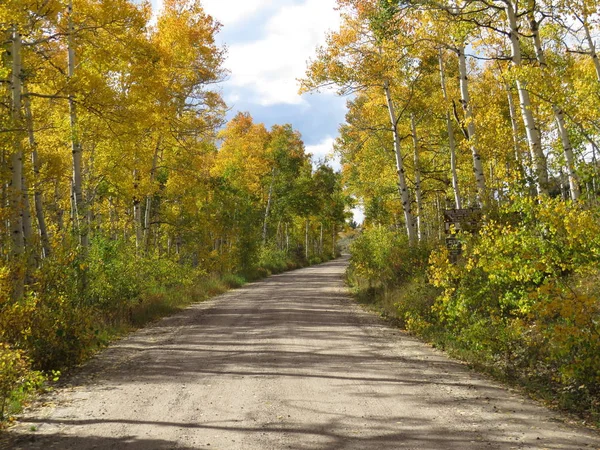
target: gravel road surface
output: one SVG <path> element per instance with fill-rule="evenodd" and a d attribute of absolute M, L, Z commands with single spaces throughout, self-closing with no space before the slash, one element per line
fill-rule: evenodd
<path fill-rule="evenodd" d="M 358 308 L 348 296 L 341 280 L 348 260 L 342 258 L 322 265 L 278 275 L 196 305 L 133 334 L 105 350 L 69 380 L 70 384 L 50 394 L 43 405 L 28 410 L 11 432 L 3 447 L 18 449 L 118 449 L 143 450 L 166 449 L 375 449 L 600 449 L 600 434 L 564 423 L 558 415 L 467 369 L 464 365 L 382 323 L 377 317 Z"/>

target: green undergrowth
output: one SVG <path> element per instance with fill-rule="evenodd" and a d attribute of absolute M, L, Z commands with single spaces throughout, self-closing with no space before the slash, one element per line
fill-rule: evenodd
<path fill-rule="evenodd" d="M 600 249 L 600 215 L 598 210 L 581 205 L 548 199 L 539 202 L 518 201 L 503 210 L 488 214 L 480 232 L 456 236 L 462 241 L 462 255 L 453 263 L 444 245 L 409 246 L 403 236 L 396 231 L 380 227 L 367 230 L 354 243 L 347 278 L 358 300 L 402 328 L 484 372 L 523 389 L 554 407 L 577 415 L 588 423 L 600 424 Z"/>
<path fill-rule="evenodd" d="M 435 348 L 442 350 L 452 357 L 467 363 L 469 367 L 479 372 L 487 374 L 500 381 L 520 390 L 530 397 L 543 403 L 552 408 L 571 414 L 585 425 L 600 428 L 600 411 L 597 396 L 590 395 L 589 391 L 575 387 L 564 387 L 547 373 L 547 368 L 540 367 L 539 372 L 533 366 L 527 371 L 518 373 L 513 369 L 506 370 L 511 364 L 510 359 L 498 365 L 482 354 L 480 348 L 467 344 L 449 329 L 434 325 L 424 320 L 406 320 L 410 316 L 421 318 L 422 312 L 429 313 L 429 307 L 434 304 L 439 290 L 418 280 L 393 289 L 359 288 L 353 279 L 351 290 L 356 301 L 365 308 L 379 315 L 389 324 L 408 332 Z M 417 291 L 411 291 L 411 285 L 418 285 Z M 420 292 L 416 297 L 414 292 Z M 510 358 L 505 354 L 505 358 Z"/>
<path fill-rule="evenodd" d="M 121 242 L 98 239 L 92 243 L 89 254 L 85 261 L 78 260 L 74 252 L 56 253 L 44 261 L 44 265 L 35 274 L 26 296 L 16 302 L 7 296 L 11 275 L 7 268 L 0 267 L 0 427 L 9 423 L 31 396 L 42 390 L 47 389 L 60 374 L 82 363 L 112 341 L 136 329 L 197 303 L 270 275 L 305 266 L 310 262 L 290 257 L 283 252 L 271 247 L 261 250 L 250 267 L 238 273 L 208 273 L 200 267 L 195 267 L 169 258 L 152 255 L 136 255 L 131 247 Z M 331 258 L 327 255 L 317 262 Z"/>

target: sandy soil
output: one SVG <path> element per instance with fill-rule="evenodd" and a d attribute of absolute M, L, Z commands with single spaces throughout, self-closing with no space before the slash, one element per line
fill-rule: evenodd
<path fill-rule="evenodd" d="M 462 364 L 388 326 L 353 303 L 344 290 L 342 276 L 347 261 L 338 260 L 323 265 L 279 275 L 199 304 L 127 337 L 100 354 L 69 380 L 70 385 L 51 393 L 45 404 L 27 411 L 10 434 L 5 449 L 244 449 L 580 449 L 600 448 L 600 434 L 563 423 L 559 416 L 471 371 Z"/>

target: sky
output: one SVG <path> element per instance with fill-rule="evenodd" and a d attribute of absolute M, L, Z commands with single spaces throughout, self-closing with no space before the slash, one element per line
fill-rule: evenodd
<path fill-rule="evenodd" d="M 324 44 L 327 31 L 339 29 L 340 17 L 335 9 L 335 0 L 201 0 L 205 11 L 219 21 L 223 26 L 217 38 L 218 43 L 227 47 L 227 56 L 225 67 L 229 72 L 228 78 L 220 86 L 224 99 L 231 109 L 227 118 L 232 117 L 240 111 L 248 111 L 257 123 L 263 122 L 266 126 L 289 123 L 301 133 L 308 153 L 313 154 L 313 161 L 326 158 L 330 154 L 339 125 L 344 120 L 346 100 L 337 96 L 332 92 L 298 95 L 298 81 L 305 73 L 308 60 L 313 56 L 318 45 Z M 155 12 L 160 9 L 163 0 L 152 0 Z M 335 160 L 328 163 L 339 170 L 339 163 Z"/>

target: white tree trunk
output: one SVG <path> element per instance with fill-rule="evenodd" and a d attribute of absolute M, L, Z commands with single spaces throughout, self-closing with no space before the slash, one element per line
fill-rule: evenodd
<path fill-rule="evenodd" d="M 143 244 L 143 226 L 142 219 L 141 202 L 139 192 L 139 187 L 140 177 L 138 169 L 134 169 L 133 176 L 134 182 L 133 209 L 134 223 L 136 235 L 136 251 L 139 252 Z"/>
<path fill-rule="evenodd" d="M 469 142 L 469 146 L 472 154 L 473 162 L 473 167 L 478 191 L 479 203 L 483 204 L 486 197 L 486 186 L 484 172 L 480 154 L 479 154 L 476 141 L 475 127 L 469 93 L 468 86 L 468 78 L 466 62 L 465 50 L 464 46 L 456 49 L 459 62 L 459 74 L 460 82 L 461 102 L 465 117 Z"/>
<path fill-rule="evenodd" d="M 43 206 L 43 202 L 42 193 L 40 187 L 40 166 L 37 149 L 37 143 L 35 136 L 33 122 L 33 118 L 31 110 L 29 98 L 25 96 L 24 105 L 27 123 L 29 143 L 31 148 L 31 157 L 34 179 L 34 206 L 42 249 L 42 258 L 48 257 L 51 251 Z"/>
<path fill-rule="evenodd" d="M 548 195 L 548 173 L 546 163 L 546 159 L 542 147 L 540 134 L 535 122 L 531 108 L 531 102 L 526 83 L 517 77 L 516 84 L 519 95 L 522 117 L 525 125 L 527 138 L 536 178 L 535 182 L 538 195 Z M 505 0 L 505 10 L 510 26 L 511 55 L 512 63 L 515 67 L 520 67 L 522 63 L 521 48 L 519 37 L 518 24 L 515 10 L 510 0 Z"/>
<path fill-rule="evenodd" d="M 597 76 L 598 81 L 600 81 L 600 61 L 596 52 L 595 44 L 592 37 L 587 20 L 580 20 L 583 26 L 585 32 L 586 38 L 589 48 L 589 53 L 593 61 Z"/>
<path fill-rule="evenodd" d="M 512 133 L 513 139 L 513 145 L 514 155 L 517 166 L 518 171 L 523 179 L 525 178 L 524 165 L 523 159 L 520 146 L 519 132 L 517 120 L 515 104 L 512 95 L 510 86 L 507 83 L 505 87 L 506 91 L 509 109 L 509 113 L 511 124 Z"/>
<path fill-rule="evenodd" d="M 411 114 L 411 128 L 414 150 L 414 162 L 415 184 L 415 194 L 417 209 L 416 219 L 417 229 L 417 235 L 419 242 L 422 240 L 422 215 L 423 211 L 422 204 L 421 178 L 420 167 L 419 142 L 414 114 Z"/>
<path fill-rule="evenodd" d="M 398 186 L 403 208 L 407 234 L 409 243 L 413 245 L 416 241 L 416 236 L 414 228 L 414 221 L 411 209 L 411 203 L 406 180 L 401 150 L 401 146 L 400 137 L 398 133 L 397 124 L 398 119 L 396 115 L 390 89 L 389 82 L 386 80 L 384 84 L 384 90 L 386 97 L 392 133 L 393 133 L 394 147 L 398 180 Z"/>
<path fill-rule="evenodd" d="M 144 244 L 145 250 L 148 251 L 150 243 L 150 230 L 152 214 L 152 196 L 148 195 L 146 198 L 146 206 L 144 214 L 144 225 L 143 230 L 145 243 Z M 156 177 L 156 172 L 158 165 L 159 155 L 162 141 L 161 137 L 159 137 L 156 144 L 155 151 L 153 157 L 152 165 L 150 173 L 150 182 L 151 186 L 153 185 Z"/>
<path fill-rule="evenodd" d="M 273 166 L 271 174 L 271 180 L 268 193 L 267 205 L 266 205 L 263 223 L 262 237 L 263 245 L 267 243 L 267 232 L 268 220 L 271 207 L 273 190 L 276 174 L 276 170 Z"/>
<path fill-rule="evenodd" d="M 569 182 L 570 196 L 573 201 L 579 200 L 580 195 L 580 191 L 578 179 L 575 169 L 575 158 L 567 127 L 565 121 L 564 114 L 561 108 L 553 104 L 553 111 L 555 115 L 555 118 L 561 139 L 565 156 L 568 180 Z"/>
<path fill-rule="evenodd" d="M 82 149 L 79 137 L 78 118 L 76 104 L 73 92 L 73 79 L 75 71 L 75 55 L 73 38 L 74 34 L 74 29 L 72 17 L 73 11 L 73 7 L 72 0 L 69 0 L 67 12 L 68 16 L 68 27 L 67 46 L 68 62 L 69 96 L 70 126 L 71 130 L 71 141 L 73 164 L 73 192 L 72 205 L 73 211 L 72 215 L 75 221 L 75 225 L 78 231 L 80 240 L 80 244 L 85 254 L 89 245 L 88 227 L 86 223 L 87 216 L 84 203 L 82 189 Z"/>
<path fill-rule="evenodd" d="M 323 252 L 323 224 L 321 221 L 320 226 L 320 234 L 319 251 L 319 255 L 322 256 Z"/>
<path fill-rule="evenodd" d="M 281 251 L 283 248 L 283 240 L 281 230 L 281 218 L 278 222 L 276 232 L 276 237 L 277 249 Z"/>
<path fill-rule="evenodd" d="M 306 219 L 305 230 L 305 255 L 307 262 L 309 258 L 309 219 Z"/>
<path fill-rule="evenodd" d="M 24 282 L 25 276 L 23 256 L 25 251 L 25 245 L 23 229 L 23 153 L 20 128 L 22 128 L 21 105 L 22 88 L 21 83 L 22 76 L 21 59 L 21 35 L 14 25 L 12 31 L 12 63 L 11 86 L 12 95 L 11 110 L 12 125 L 15 129 L 14 136 L 14 148 L 10 158 L 11 168 L 10 199 L 11 209 L 11 230 L 13 247 L 12 252 L 12 258 L 16 264 L 13 270 L 13 299 L 19 299 L 24 296 Z"/>
<path fill-rule="evenodd" d="M 457 171 L 456 146 L 456 142 L 450 114 L 448 101 L 449 101 L 446 84 L 445 73 L 443 61 L 442 51 L 440 48 L 439 55 L 439 63 L 441 84 L 443 95 L 446 105 L 446 122 L 448 138 L 448 142 L 450 151 L 450 162 L 451 168 L 452 184 L 456 208 L 461 209 L 462 205 L 460 194 Z"/>
<path fill-rule="evenodd" d="M 572 145 L 566 125 L 564 114 L 561 108 L 555 104 L 551 104 L 552 109 L 554 114 L 562 144 L 566 162 L 570 193 L 571 200 L 575 201 L 579 198 L 580 194 L 579 184 L 575 170 L 575 159 Z M 530 26 L 533 37 L 534 45 L 536 53 L 536 57 L 545 76 L 547 65 L 539 34 L 539 25 L 532 13 L 530 19 Z"/>
<path fill-rule="evenodd" d="M 289 225 L 287 221 L 285 224 L 285 234 L 286 250 L 286 254 L 289 254 L 289 242 L 290 244 L 289 235 Z"/>
<path fill-rule="evenodd" d="M 22 181 L 21 185 L 22 193 L 22 201 L 23 223 L 23 235 L 24 245 L 26 249 L 31 249 L 33 231 L 32 233 L 31 204 L 30 206 L 29 191 L 28 184 L 25 176 L 25 172 L 23 166 L 23 161 L 22 164 Z M 34 257 L 33 253 L 29 252 L 31 257 Z M 34 263 L 35 259 L 30 262 Z"/>

